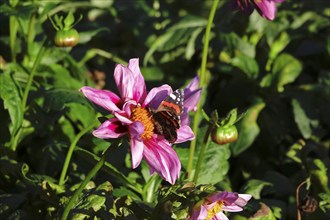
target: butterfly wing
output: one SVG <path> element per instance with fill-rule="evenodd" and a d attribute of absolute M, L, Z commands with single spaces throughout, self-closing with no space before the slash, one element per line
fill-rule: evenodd
<path fill-rule="evenodd" d="M 165 139 L 169 141 L 170 144 L 174 143 L 177 139 L 177 131 L 180 127 L 180 116 L 182 112 L 183 100 L 183 91 L 182 89 L 178 89 L 164 99 L 161 103 L 157 109 L 153 114 L 153 118 L 155 127 L 154 132 L 158 134 L 163 135 Z"/>

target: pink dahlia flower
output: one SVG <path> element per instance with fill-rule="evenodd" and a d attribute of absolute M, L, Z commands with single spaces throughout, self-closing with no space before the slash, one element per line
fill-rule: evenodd
<path fill-rule="evenodd" d="M 193 209 L 192 215 L 187 218 L 190 220 L 198 220 L 202 219 L 209 220 L 228 220 L 228 218 L 224 215 L 223 211 L 232 212 L 239 212 L 243 210 L 243 208 L 251 198 L 252 196 L 248 194 L 241 194 L 230 192 L 216 192 L 218 193 L 212 194 L 202 201 L 201 204 L 197 204 Z"/>
<path fill-rule="evenodd" d="M 269 20 L 274 20 L 276 13 L 276 3 L 280 3 L 284 1 L 285 0 L 235 0 L 234 3 L 234 7 L 241 10 L 245 13 L 247 14 L 251 14 L 255 8 L 261 16 Z"/>
<path fill-rule="evenodd" d="M 92 102 L 102 107 L 112 113 L 114 117 L 109 119 L 99 126 L 93 133 L 94 136 L 104 139 L 117 138 L 121 137 L 126 134 L 129 134 L 132 163 L 132 169 L 138 167 L 143 158 L 149 165 L 151 175 L 155 172 L 168 182 L 174 184 L 179 175 L 181 168 L 181 164 L 177 155 L 169 142 L 165 139 L 163 135 L 156 134 L 154 131 L 155 127 L 152 118 L 152 114 L 149 109 L 157 109 L 158 105 L 172 92 L 172 88 L 168 85 L 164 85 L 152 89 L 148 94 L 146 88 L 145 81 L 140 71 L 138 59 L 130 59 L 127 67 L 119 64 L 115 68 L 114 77 L 120 96 L 110 91 L 96 89 L 85 86 L 79 90 Z M 189 85 L 184 90 L 184 102 L 183 111 L 181 115 L 181 123 L 180 127 L 177 131 L 177 138 L 175 143 L 179 143 L 194 139 L 194 135 L 189 125 L 188 111 L 193 110 L 200 98 L 201 90 L 197 88 L 199 80 L 196 76 Z"/>

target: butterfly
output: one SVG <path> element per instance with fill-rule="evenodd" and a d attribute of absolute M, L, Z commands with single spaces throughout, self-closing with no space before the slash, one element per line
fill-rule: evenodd
<path fill-rule="evenodd" d="M 180 115 L 182 114 L 183 108 L 184 94 L 183 89 L 177 89 L 172 93 L 165 98 L 160 104 L 156 110 L 151 110 L 154 127 L 154 132 L 157 134 L 163 135 L 168 142 L 172 144 L 177 140 L 177 131 L 180 127 Z"/>

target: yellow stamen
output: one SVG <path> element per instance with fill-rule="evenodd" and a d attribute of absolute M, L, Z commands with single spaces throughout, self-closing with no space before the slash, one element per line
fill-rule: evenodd
<path fill-rule="evenodd" d="M 144 126 L 144 133 L 141 135 L 142 139 L 146 140 L 150 139 L 154 132 L 154 126 L 153 122 L 151 118 L 151 113 L 147 110 L 143 108 L 140 107 L 142 106 L 138 106 L 132 110 L 131 119 L 133 121 L 140 121 Z"/>
<path fill-rule="evenodd" d="M 220 201 L 217 202 L 212 208 L 208 210 L 208 215 L 206 219 L 206 220 L 210 220 L 218 213 L 222 211 L 222 207 L 224 203 L 224 202 L 220 200 Z"/>

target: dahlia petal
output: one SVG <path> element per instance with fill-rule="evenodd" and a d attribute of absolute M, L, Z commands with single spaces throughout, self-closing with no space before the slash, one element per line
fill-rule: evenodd
<path fill-rule="evenodd" d="M 189 125 L 190 123 L 190 119 L 188 113 L 187 113 L 188 111 L 185 107 L 183 111 L 183 112 L 180 117 L 181 122 L 181 126 L 185 125 Z"/>
<path fill-rule="evenodd" d="M 127 116 L 127 115 L 125 111 L 117 111 L 119 112 L 115 112 L 113 113 L 116 118 L 120 121 L 123 122 L 121 123 L 127 125 L 132 124 L 132 122 Z"/>
<path fill-rule="evenodd" d="M 134 78 L 133 97 L 133 99 L 139 102 L 145 98 L 147 94 L 146 89 L 145 81 L 143 76 L 141 73 L 139 66 L 139 59 L 137 58 L 133 59 L 130 59 L 128 65 L 128 70 L 129 68 L 132 73 Z"/>
<path fill-rule="evenodd" d="M 115 68 L 114 74 L 114 78 L 118 89 L 121 96 L 124 101 L 128 100 L 133 99 L 133 93 L 135 84 L 134 80 L 135 80 L 132 72 L 126 67 L 120 64 L 118 64 Z"/>
<path fill-rule="evenodd" d="M 238 195 L 239 197 L 235 202 L 236 205 L 242 207 L 244 207 L 247 203 L 252 197 L 252 195 L 248 194 L 240 194 Z"/>
<path fill-rule="evenodd" d="M 222 208 L 223 211 L 234 212 L 239 212 L 243 210 L 243 208 L 235 205 L 231 205 L 225 206 L 225 204 Z"/>
<path fill-rule="evenodd" d="M 133 122 L 129 127 L 129 131 L 131 139 L 136 139 L 140 141 L 142 141 L 141 135 L 144 133 L 144 126 L 141 122 L 137 121 Z"/>
<path fill-rule="evenodd" d="M 126 114 L 127 118 L 131 118 L 131 110 L 139 104 L 134 100 L 127 100 L 129 101 L 125 102 L 122 108 L 123 110 Z"/>
<path fill-rule="evenodd" d="M 142 123 L 137 121 L 135 122 L 129 126 L 130 140 L 130 146 L 132 158 L 132 168 L 134 169 L 140 165 L 143 155 L 143 151 L 144 147 L 143 141 L 141 137 L 144 131 L 144 127 Z"/>
<path fill-rule="evenodd" d="M 269 20 L 273 20 L 275 18 L 276 12 L 276 2 L 275 2 L 271 0 L 254 0 L 253 2 L 259 14 L 263 17 Z"/>
<path fill-rule="evenodd" d="M 155 171 L 164 179 L 173 185 L 179 176 L 181 168 L 181 164 L 178 157 L 176 153 L 168 142 L 164 140 L 158 140 L 153 136 L 150 140 L 146 141 L 143 153 L 144 158 L 150 167 L 151 173 Z"/>
<path fill-rule="evenodd" d="M 142 105 L 142 107 L 144 107 L 148 105 L 153 108 L 156 109 L 163 100 L 171 93 L 172 93 L 172 89 L 168 84 L 167 86 L 166 84 L 159 87 L 156 87 L 154 88 L 149 92 Z"/>
<path fill-rule="evenodd" d="M 196 111 L 197 105 L 200 99 L 201 94 L 202 90 L 203 89 L 198 89 L 196 90 L 187 92 L 187 96 L 185 91 L 184 107 L 187 108 L 187 111 L 192 111 L 192 110 Z"/>
<path fill-rule="evenodd" d="M 216 202 L 220 200 L 224 201 L 225 205 L 229 205 L 234 203 L 238 198 L 238 193 L 232 192 L 228 192 L 224 191 L 222 192 L 218 192 L 207 197 L 207 199 L 211 202 Z"/>
<path fill-rule="evenodd" d="M 96 89 L 86 86 L 80 89 L 80 91 L 84 94 L 87 99 L 96 104 L 102 107 L 111 112 L 116 111 L 120 110 L 119 109 L 117 105 L 120 103 L 120 98 L 114 93 L 106 90 L 102 90 Z"/>
<path fill-rule="evenodd" d="M 229 220 L 227 216 L 222 212 L 218 212 L 213 218 L 213 220 Z"/>
<path fill-rule="evenodd" d="M 100 125 L 97 129 L 93 131 L 93 135 L 96 137 L 103 139 L 116 138 L 118 138 L 122 136 L 127 133 L 127 131 L 116 118 L 111 118 Z"/>
<path fill-rule="evenodd" d="M 193 132 L 191 128 L 187 125 L 182 125 L 177 131 L 177 139 L 175 143 L 180 143 L 185 142 L 189 140 L 193 140 L 195 137 Z"/>
<path fill-rule="evenodd" d="M 254 8 L 252 4 L 251 4 L 249 0 L 235 0 L 237 1 L 232 1 L 231 5 L 233 10 L 240 10 L 247 15 L 249 15 L 253 12 Z"/>
<path fill-rule="evenodd" d="M 208 211 L 207 208 L 202 205 L 200 207 L 195 210 L 193 210 L 193 212 L 190 218 L 187 219 L 192 220 L 206 219 L 208 215 Z"/>
<path fill-rule="evenodd" d="M 186 96 L 186 92 L 192 91 L 198 89 L 199 85 L 199 77 L 198 75 L 194 77 L 191 81 L 186 87 L 184 90 Z"/>

